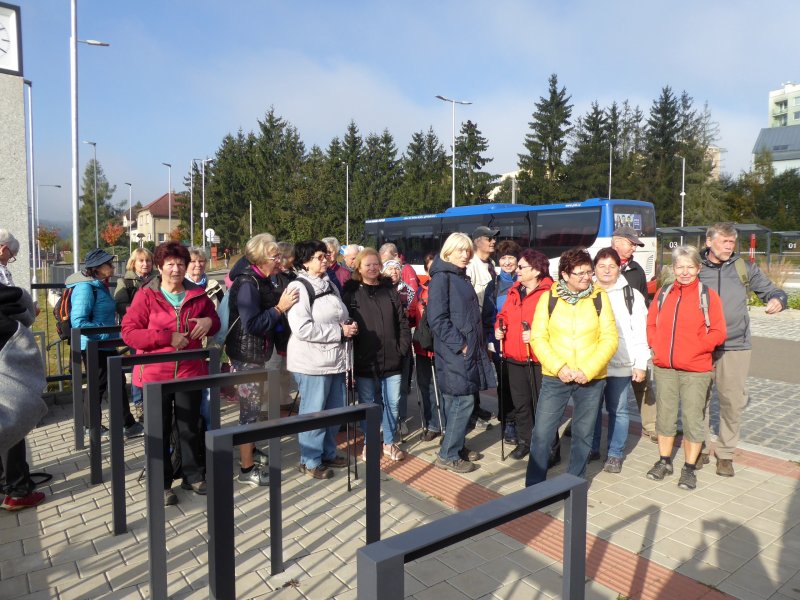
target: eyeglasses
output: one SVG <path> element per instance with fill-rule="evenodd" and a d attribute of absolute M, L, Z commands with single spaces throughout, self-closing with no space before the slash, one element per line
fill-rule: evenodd
<path fill-rule="evenodd" d="M 533 268 L 533 266 L 529 265 L 519 265 L 515 268 L 520 271 L 522 271 L 521 270 Z"/>
<path fill-rule="evenodd" d="M 280 261 L 283 258 L 279 255 L 277 255 L 273 256 L 267 257 L 267 260 L 270 260 L 276 262 Z"/>
<path fill-rule="evenodd" d="M 315 254 L 312 259 L 315 259 L 320 262 L 326 261 L 329 255 L 320 253 L 321 254 Z"/>
<path fill-rule="evenodd" d="M 12 263 L 16 261 L 16 254 L 12 253 L 9 247 L 4 245 L 2 248 L 4 250 L 8 250 L 9 256 L 9 260 L 8 258 L 7 263 Z M 2 251 L 1 249 L 0 252 Z"/>
<path fill-rule="evenodd" d="M 575 277 L 579 279 L 584 278 L 588 278 L 592 276 L 594 272 L 592 270 L 588 270 L 586 271 L 576 272 L 572 272 L 570 275 Z"/>

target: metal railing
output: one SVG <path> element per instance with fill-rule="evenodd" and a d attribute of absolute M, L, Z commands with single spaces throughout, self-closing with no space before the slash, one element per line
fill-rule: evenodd
<path fill-rule="evenodd" d="M 569 474 L 565 474 L 456 514 L 451 515 L 375 543 L 369 543 L 357 551 L 357 600 L 402 600 L 404 596 L 404 564 L 409 562 L 564 499 L 563 576 L 561 598 L 573 600 L 583 600 L 585 593 L 585 568 L 587 501 L 588 481 Z"/>
<path fill-rule="evenodd" d="M 362 420 L 366 420 L 366 435 L 371 439 L 378 439 L 381 408 L 376 404 L 363 404 L 283 418 L 271 421 L 206 432 L 208 501 L 209 561 L 210 598 L 217 600 L 235 600 L 236 594 L 233 495 L 233 446 L 265 440 L 278 440 L 283 436 Z M 270 542 L 270 563 L 272 576 L 283 572 L 281 485 L 280 462 L 276 466 L 270 456 L 269 502 Z M 380 540 L 380 444 L 367 445 L 366 484 L 366 538 L 368 543 Z M 160 587 L 153 587 L 151 579 L 151 590 L 166 590 L 166 573 Z"/>
<path fill-rule="evenodd" d="M 209 359 L 209 370 L 211 374 L 219 374 L 220 362 L 220 349 L 214 347 L 204 349 L 154 354 L 139 354 L 128 356 L 116 356 L 108 357 L 108 388 L 110 439 L 110 458 L 113 536 L 127 532 L 127 515 L 125 498 L 123 420 L 122 395 L 125 384 L 125 379 L 123 370 L 138 365 L 153 364 L 183 360 Z M 213 387 L 210 393 L 210 428 L 215 429 L 220 427 L 220 410 L 219 387 Z"/>

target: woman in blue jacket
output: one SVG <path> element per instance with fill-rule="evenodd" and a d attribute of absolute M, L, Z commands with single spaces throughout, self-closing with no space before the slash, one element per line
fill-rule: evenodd
<path fill-rule="evenodd" d="M 495 372 L 487 353 L 478 298 L 465 271 L 473 253 L 472 241 L 466 234 L 455 232 L 448 237 L 430 269 L 431 278 L 427 311 L 429 325 L 433 335 L 437 379 L 444 398 L 447 428 L 439 454 L 434 464 L 438 467 L 460 473 L 470 472 L 476 468 L 473 461 L 479 458 L 478 453 L 467 450 L 464 445 L 468 421 L 474 405 L 473 394 L 496 386 Z"/>
<path fill-rule="evenodd" d="M 70 300 L 71 305 L 70 314 L 71 328 L 111 326 L 116 325 L 116 303 L 111 293 L 108 280 L 114 273 L 113 257 L 101 249 L 95 249 L 87 254 L 84 261 L 84 272 L 76 273 L 66 279 L 66 287 L 72 289 Z M 141 436 L 144 428 L 132 415 L 126 390 L 123 388 L 124 433 L 126 438 Z M 107 398 L 107 358 L 118 353 L 113 349 L 100 349 L 98 379 L 99 377 L 100 402 Z M 81 353 L 84 365 L 86 364 L 86 351 L 88 340 L 109 339 L 116 336 L 108 334 L 100 334 L 89 337 L 81 335 Z M 84 424 L 89 425 L 89 401 L 84 397 Z M 102 425 L 103 432 L 108 430 Z"/>

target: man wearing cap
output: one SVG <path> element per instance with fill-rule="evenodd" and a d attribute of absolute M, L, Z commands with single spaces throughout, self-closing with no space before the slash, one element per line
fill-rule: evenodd
<path fill-rule="evenodd" d="M 631 287 L 641 292 L 648 306 L 650 302 L 647 287 L 647 278 L 643 267 L 632 258 L 637 247 L 643 247 L 644 243 L 639 239 L 635 230 L 629 226 L 619 226 L 612 234 L 612 247 L 619 254 L 621 262 L 621 273 Z M 655 430 L 656 418 L 656 399 L 647 376 L 641 382 L 631 382 L 640 412 L 642 428 L 642 435 L 649 437 L 653 442 L 657 442 L 657 435 Z"/>
<path fill-rule="evenodd" d="M 466 274 L 470 279 L 478 298 L 479 304 L 482 310 L 486 288 L 490 282 L 496 279 L 496 269 L 491 256 L 494 252 L 497 235 L 500 229 L 483 226 L 479 226 L 472 233 L 474 253 L 466 269 Z M 473 426 L 482 429 L 486 429 L 490 426 L 488 422 L 491 417 L 491 412 L 480 407 L 480 396 L 477 392 L 474 396 L 475 404 L 469 425 L 470 430 Z"/>

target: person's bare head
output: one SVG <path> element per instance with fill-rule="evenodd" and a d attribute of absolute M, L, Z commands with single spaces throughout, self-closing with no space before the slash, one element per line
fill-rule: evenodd
<path fill-rule="evenodd" d="M 354 244 L 349 244 L 345 249 L 343 255 L 343 259 L 345 263 L 348 268 L 353 269 L 355 265 L 355 259 L 359 252 L 358 246 Z"/>
<path fill-rule="evenodd" d="M 397 260 L 398 256 L 398 251 L 397 246 L 393 243 L 385 243 L 379 248 L 378 252 L 382 262 L 386 262 L 388 260 Z"/>

